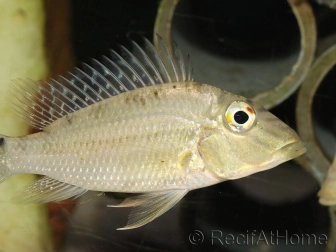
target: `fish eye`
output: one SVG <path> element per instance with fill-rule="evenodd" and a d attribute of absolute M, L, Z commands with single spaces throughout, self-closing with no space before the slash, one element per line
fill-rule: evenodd
<path fill-rule="evenodd" d="M 235 122 L 239 124 L 244 124 L 248 121 L 249 117 L 248 114 L 241 110 L 236 112 L 235 111 L 234 118 Z"/>
<path fill-rule="evenodd" d="M 235 101 L 230 104 L 225 113 L 225 119 L 224 119 L 231 130 L 237 132 L 244 132 L 248 130 L 254 125 L 255 119 L 255 113 L 253 108 L 247 103 L 240 101 Z"/>

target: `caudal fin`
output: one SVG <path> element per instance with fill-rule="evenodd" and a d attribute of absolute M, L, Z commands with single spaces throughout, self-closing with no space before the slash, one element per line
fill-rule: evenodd
<path fill-rule="evenodd" d="M 10 172 L 10 170 L 7 166 L 6 161 L 6 157 L 7 155 L 5 147 L 5 139 L 4 137 L 0 135 L 0 183 L 2 182 L 12 175 Z"/>

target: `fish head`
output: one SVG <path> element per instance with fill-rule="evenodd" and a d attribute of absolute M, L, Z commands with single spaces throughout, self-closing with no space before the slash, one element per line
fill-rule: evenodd
<path fill-rule="evenodd" d="M 218 104 L 218 108 L 215 115 L 217 128 L 200 140 L 199 147 L 200 153 L 207 168 L 221 178 L 226 180 L 231 179 L 237 179 L 258 172 L 272 168 L 284 162 L 297 157 L 304 153 L 306 149 L 296 132 L 275 116 L 259 105 L 243 97 L 235 95 L 225 92 L 219 100 Z"/>

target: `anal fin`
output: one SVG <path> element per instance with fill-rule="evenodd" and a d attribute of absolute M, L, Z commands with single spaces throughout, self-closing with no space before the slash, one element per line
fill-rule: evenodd
<path fill-rule="evenodd" d="M 44 203 L 52 201 L 61 201 L 73 197 L 77 198 L 84 194 L 87 190 L 82 188 L 59 181 L 45 176 L 37 181 L 26 186 L 20 190 L 13 196 L 12 201 L 14 203 L 21 204 L 40 203 Z"/>
<path fill-rule="evenodd" d="M 118 228 L 118 230 L 124 230 L 136 228 L 144 225 L 150 222 L 158 217 L 167 211 L 171 208 L 178 202 L 187 194 L 188 190 L 184 189 L 178 189 L 174 190 L 169 190 L 147 193 L 125 199 L 121 204 L 113 206 L 114 205 L 108 205 L 108 207 L 133 207 L 133 208 L 129 216 L 128 222 L 126 226 L 122 228 Z"/>

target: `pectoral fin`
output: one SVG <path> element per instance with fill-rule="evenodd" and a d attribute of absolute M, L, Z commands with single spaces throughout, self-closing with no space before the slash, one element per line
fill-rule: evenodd
<path fill-rule="evenodd" d="M 120 204 L 115 206 L 109 205 L 107 207 L 133 207 L 133 208 L 129 216 L 128 222 L 126 226 L 117 230 L 123 230 L 136 228 L 146 224 L 150 222 L 161 215 L 167 211 L 171 208 L 187 194 L 188 190 L 184 189 L 179 190 L 169 190 L 150 193 L 143 194 L 138 196 L 131 197 L 126 199 Z"/>

